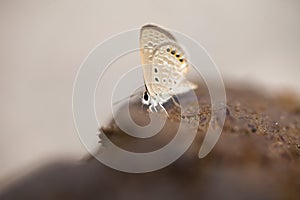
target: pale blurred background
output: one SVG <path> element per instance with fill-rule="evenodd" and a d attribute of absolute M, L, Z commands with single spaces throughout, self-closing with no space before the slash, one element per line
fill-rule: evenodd
<path fill-rule="evenodd" d="M 236 82 L 246 82 L 268 91 L 279 90 L 288 90 L 300 92 L 300 0 L 246 0 L 166 1 L 157 0 L 145 1 L 81 1 L 73 0 L 17 1 L 1 0 L 0 5 L 0 71 L 1 112 L 0 147 L 0 186 L 6 184 L 45 162 L 59 158 L 68 159 L 78 159 L 87 153 L 78 137 L 74 127 L 72 115 L 72 88 L 76 73 L 84 59 L 95 46 L 112 35 L 128 29 L 138 28 L 147 23 L 151 22 L 189 35 L 203 45 L 218 66 L 225 80 Z"/>

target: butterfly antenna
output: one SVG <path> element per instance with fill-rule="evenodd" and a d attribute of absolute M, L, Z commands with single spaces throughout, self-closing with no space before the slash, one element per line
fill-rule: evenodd
<path fill-rule="evenodd" d="M 114 106 L 126 100 L 138 95 L 138 93 L 134 93 L 134 94 L 129 95 L 131 96 L 124 97 L 124 98 L 117 101 L 113 103 L 113 107 Z"/>

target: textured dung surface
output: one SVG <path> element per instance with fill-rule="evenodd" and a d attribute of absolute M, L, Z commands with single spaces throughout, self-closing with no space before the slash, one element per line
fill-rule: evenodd
<path fill-rule="evenodd" d="M 197 93 L 200 98 L 199 103 L 202 111 L 199 113 L 200 123 L 197 136 L 192 146 L 181 158 L 171 165 L 159 171 L 143 174 L 128 174 L 115 171 L 100 164 L 92 158 L 75 163 L 55 163 L 30 174 L 9 188 L 3 195 L 1 199 L 128 199 L 274 199 L 300 199 L 300 100 L 289 94 L 273 97 L 268 97 L 253 90 L 247 89 L 232 89 L 227 89 L 227 112 L 225 124 L 221 137 L 212 152 L 203 159 L 198 159 L 197 154 L 203 138 L 210 116 L 210 108 L 207 94 L 204 89 Z M 159 148 L 172 138 L 172 134 L 176 127 L 171 125 L 178 120 L 177 111 L 170 109 L 170 120 L 161 133 L 154 137 L 152 141 L 138 141 L 126 135 L 115 126 L 113 122 L 103 129 L 108 137 L 115 143 L 125 148 L 143 151 Z M 133 116 L 140 123 L 145 123 L 147 119 L 146 112 L 141 110 L 140 104 L 132 106 Z"/>

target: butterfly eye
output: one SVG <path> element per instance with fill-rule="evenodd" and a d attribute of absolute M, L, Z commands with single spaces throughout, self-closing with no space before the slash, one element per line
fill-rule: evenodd
<path fill-rule="evenodd" d="M 180 54 L 176 54 L 177 59 L 179 56 L 180 58 Z"/>
<path fill-rule="evenodd" d="M 181 62 L 183 62 L 183 59 L 181 58 L 178 60 Z"/>
<path fill-rule="evenodd" d="M 149 97 L 147 92 L 145 90 L 143 97 L 144 100 L 147 101 L 149 100 Z"/>
<path fill-rule="evenodd" d="M 176 51 L 177 50 L 172 50 L 171 53 L 172 54 L 174 55 Z"/>

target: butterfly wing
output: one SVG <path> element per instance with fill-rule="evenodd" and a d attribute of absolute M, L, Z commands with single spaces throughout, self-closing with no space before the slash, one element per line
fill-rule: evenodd
<path fill-rule="evenodd" d="M 151 72 L 149 72 L 149 75 L 151 82 L 147 83 L 147 87 L 148 91 L 162 97 L 162 99 L 167 99 L 175 94 L 179 94 L 184 93 L 193 89 L 197 88 L 197 85 L 190 82 L 185 78 L 189 66 L 182 49 L 177 43 L 169 41 L 157 46 L 157 47 L 154 51 L 152 61 Z M 165 96 L 169 94 L 169 97 Z"/>
<path fill-rule="evenodd" d="M 155 95 L 151 89 L 148 89 L 152 87 L 148 84 L 152 82 L 152 69 L 153 71 L 152 65 L 152 61 L 154 53 L 154 52 L 157 48 L 159 46 L 164 43 L 171 41 L 175 42 L 176 41 L 175 37 L 165 30 L 157 26 L 153 25 L 146 25 L 141 28 L 140 35 L 140 51 L 143 68 L 143 72 L 145 84 L 148 91 L 151 96 Z"/>

